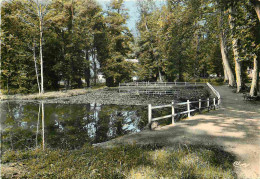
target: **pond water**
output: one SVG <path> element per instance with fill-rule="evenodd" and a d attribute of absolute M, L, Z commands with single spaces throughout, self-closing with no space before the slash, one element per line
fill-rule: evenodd
<path fill-rule="evenodd" d="M 30 103 L 4 102 L 0 105 L 1 111 L 0 119 L 1 125 L 1 131 L 2 135 L 1 140 L 2 148 L 4 151 L 9 149 L 14 150 L 21 149 L 25 149 L 37 147 L 43 147 L 67 149 L 74 149 L 82 147 L 83 145 L 104 142 L 119 136 L 126 134 L 139 132 L 147 123 L 147 108 L 144 106 L 102 105 L 98 104 L 56 104 Z"/>

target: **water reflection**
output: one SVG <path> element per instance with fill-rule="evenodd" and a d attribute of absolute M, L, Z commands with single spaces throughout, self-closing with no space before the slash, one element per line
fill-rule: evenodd
<path fill-rule="evenodd" d="M 103 142 L 124 134 L 137 132 L 145 126 L 147 122 L 147 110 L 145 107 L 135 106 L 100 105 L 101 104 L 57 104 L 31 103 L 21 104 L 13 102 L 6 102 L 2 104 L 2 111 L 4 111 L 1 115 L 2 148 L 4 151 L 10 149 L 14 150 L 38 147 L 62 148 L 71 149 L 79 148 L 88 142 L 89 144 Z"/>

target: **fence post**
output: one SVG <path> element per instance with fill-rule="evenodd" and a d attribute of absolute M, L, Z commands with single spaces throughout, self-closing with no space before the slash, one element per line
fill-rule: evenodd
<path fill-rule="evenodd" d="M 150 124 L 152 121 L 152 108 L 151 104 L 148 104 L 148 123 Z"/>
<path fill-rule="evenodd" d="M 187 101 L 187 105 L 188 117 L 190 117 L 190 103 L 188 99 Z"/>
<path fill-rule="evenodd" d="M 216 109 L 215 97 L 214 99 L 213 97 L 213 101 L 214 109 Z"/>
<path fill-rule="evenodd" d="M 207 106 L 209 112 L 209 98 L 207 98 Z"/>
<path fill-rule="evenodd" d="M 186 87 L 186 83 L 185 81 L 185 85 Z"/>
<path fill-rule="evenodd" d="M 172 100 L 172 124 L 176 123 L 174 121 L 175 111 L 174 106 L 174 102 Z"/>
<path fill-rule="evenodd" d="M 199 99 L 199 111 L 201 114 L 201 99 Z"/>

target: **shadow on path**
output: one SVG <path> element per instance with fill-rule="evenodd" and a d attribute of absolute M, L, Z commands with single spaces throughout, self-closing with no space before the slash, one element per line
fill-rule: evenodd
<path fill-rule="evenodd" d="M 233 93 L 231 89 L 226 86 L 219 86 L 215 88 L 221 94 L 222 102 L 220 109 L 205 114 L 193 116 L 190 118 L 179 122 L 173 125 L 168 125 L 154 131 L 147 130 L 139 133 L 125 136 L 114 140 L 106 144 L 112 143 L 127 144 L 125 143 L 148 144 L 159 144 L 165 146 L 174 146 L 177 144 L 212 146 L 217 146 L 228 152 L 229 152 L 236 156 L 237 160 L 234 164 L 235 170 L 239 178 L 256 178 L 260 177 L 260 102 L 243 101 L 243 96 L 240 94 Z"/>

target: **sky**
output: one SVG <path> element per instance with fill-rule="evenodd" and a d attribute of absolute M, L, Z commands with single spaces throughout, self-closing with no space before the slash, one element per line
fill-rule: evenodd
<path fill-rule="evenodd" d="M 138 21 L 139 15 L 137 9 L 137 0 L 125 0 L 124 4 L 126 9 L 128 9 L 129 19 L 128 18 L 127 25 L 129 29 L 130 29 L 134 36 L 137 36 L 136 23 Z M 105 10 L 108 4 L 109 4 L 110 0 L 97 0 L 98 4 L 99 3 Z M 165 4 L 166 0 L 155 0 L 157 6 L 162 6 L 160 5 Z"/>

